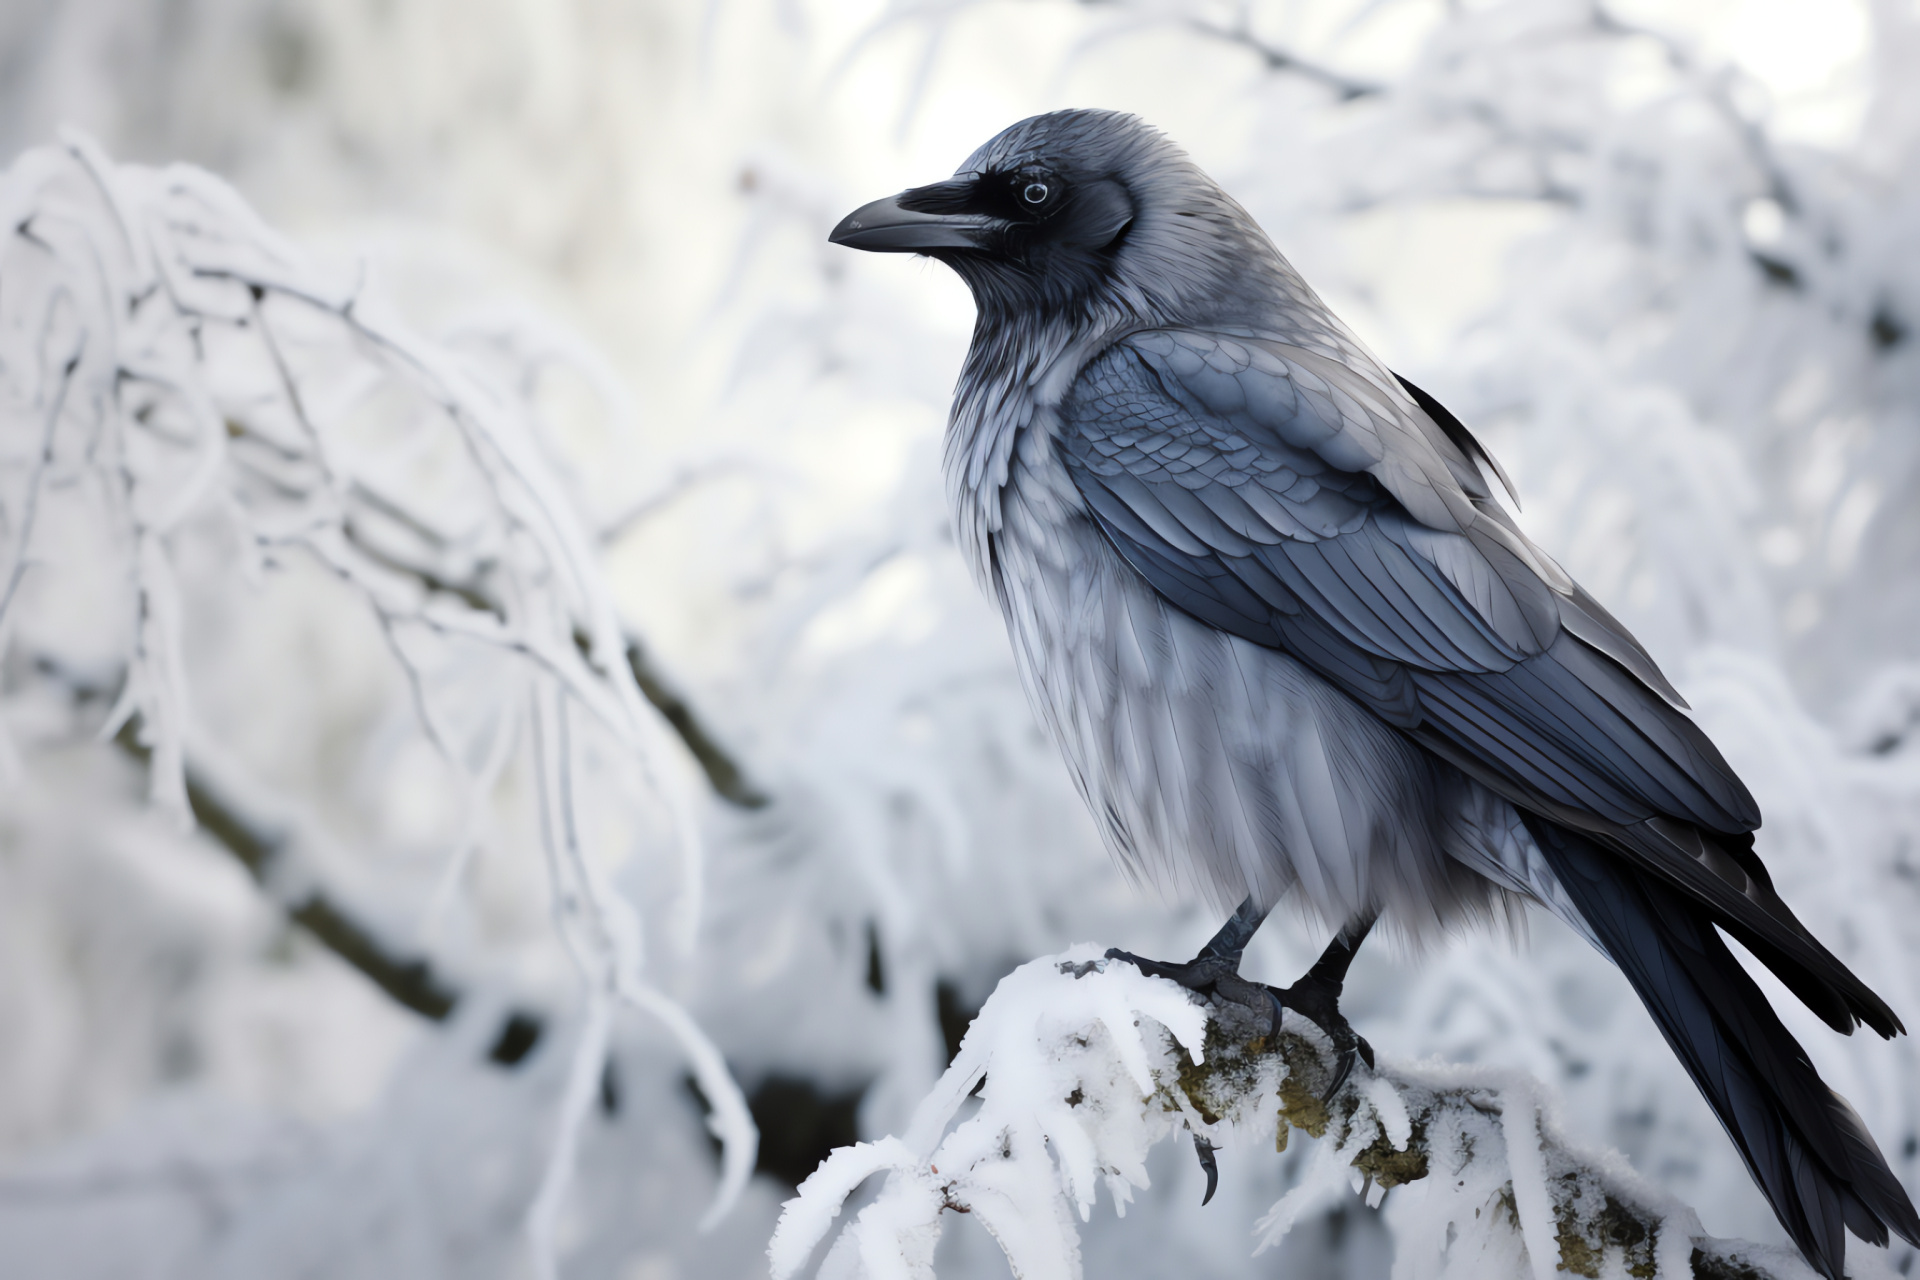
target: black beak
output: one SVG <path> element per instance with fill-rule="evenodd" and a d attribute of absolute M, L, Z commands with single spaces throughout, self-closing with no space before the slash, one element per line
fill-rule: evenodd
<path fill-rule="evenodd" d="M 988 245 L 999 220 L 985 214 L 966 212 L 961 207 L 973 190 L 972 181 L 959 180 L 911 190 L 866 204 L 842 220 L 829 235 L 830 243 L 874 252 L 923 252 L 939 249 L 983 248 Z"/>

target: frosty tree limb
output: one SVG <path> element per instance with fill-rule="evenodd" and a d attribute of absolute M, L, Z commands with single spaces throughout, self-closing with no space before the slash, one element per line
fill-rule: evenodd
<path fill-rule="evenodd" d="M 1349 75 L 1262 35 L 1253 26 L 1248 5 L 1235 6 L 1231 20 L 1194 15 L 1155 0 L 1076 0 L 1087 8 L 1114 8 L 1140 14 L 1141 26 L 1178 25 L 1215 41 L 1251 52 L 1270 74 L 1302 78 L 1330 90 L 1340 102 L 1409 96 L 1409 89 L 1430 95 L 1426 107 L 1441 119 L 1456 118 L 1482 129 L 1494 147 L 1510 148 L 1527 156 L 1530 184 L 1489 186 L 1470 172 L 1486 154 L 1477 151 L 1456 168 L 1451 189 L 1434 193 L 1488 199 L 1528 199 L 1550 204 L 1577 204 L 1586 191 L 1556 176 L 1556 157 L 1592 157 L 1600 141 L 1599 130 L 1571 130 L 1515 121 L 1497 93 L 1468 92 L 1453 84 L 1436 91 L 1417 76 L 1381 82 Z M 1723 121 L 1758 175 L 1765 194 L 1790 215 L 1803 212 L 1798 190 L 1763 120 L 1741 106 L 1735 95 L 1741 74 L 1736 67 L 1706 65 L 1686 41 L 1658 27 L 1626 20 L 1598 0 L 1579 6 L 1542 6 L 1536 36 L 1609 42 L 1642 41 L 1658 49 L 1669 68 L 1693 96 Z M 1794 272 L 1768 256 L 1755 254 L 1755 265 L 1775 282 L 1792 284 Z M 1508 22 L 1508 15 L 1487 16 L 1484 11 L 1456 11 L 1448 22 Z M 1360 199 L 1352 207 L 1363 208 L 1378 201 Z"/>
<path fill-rule="evenodd" d="M 189 754 L 184 777 L 187 799 L 196 825 L 237 859 L 263 891 L 296 923 L 403 1007 L 439 1022 L 452 1012 L 462 993 L 435 971 L 428 957 L 402 955 L 306 874 L 295 879 L 284 874 L 292 861 L 307 869 L 313 860 L 288 856 L 304 835 L 298 828 L 264 819 L 222 788 Z M 140 739 L 138 721 L 130 721 L 115 734 L 115 744 L 142 764 L 151 765 L 151 751 Z"/>
<path fill-rule="evenodd" d="M 1329 90 L 1343 103 L 1375 96 L 1386 91 L 1383 84 L 1345 73 L 1264 37 L 1254 30 L 1244 5 L 1238 7 L 1233 21 L 1227 22 L 1171 11 L 1164 4 L 1124 5 L 1144 11 L 1145 24 L 1180 25 L 1203 36 L 1239 47 L 1253 54 L 1269 73 L 1293 75 Z M 927 82 L 945 32 L 945 24 L 966 4 L 925 3 L 920 0 L 896 0 L 862 32 L 851 47 L 841 55 L 841 67 L 849 66 L 862 50 L 882 32 L 910 21 L 928 25 L 928 36 L 912 95 L 917 95 Z M 1085 8 L 1113 7 L 1115 0 L 1074 0 Z M 917 96 L 910 97 L 903 112 L 903 122 L 910 119 L 917 108 Z"/>
<path fill-rule="evenodd" d="M 1586 1149 L 1562 1134 L 1543 1086 L 1518 1071 L 1427 1063 L 1359 1064 L 1337 1095 L 1321 1101 L 1334 1067 L 1332 1050 L 1309 1024 L 1289 1022 L 1275 1040 L 1268 1016 L 1200 998 L 1085 945 L 1024 965 L 1004 979 L 976 1018 L 957 1057 L 902 1136 L 837 1150 L 787 1203 L 769 1250 L 774 1280 L 800 1275 L 823 1240 L 834 1237 L 818 1273 L 833 1280 L 929 1280 L 945 1209 L 974 1213 L 993 1235 L 1021 1280 L 1079 1280 L 1081 1267 L 1075 1218 L 1089 1220 L 1102 1184 L 1120 1214 L 1147 1179 L 1145 1156 L 1154 1143 L 1186 1131 L 1229 1154 L 1224 1174 L 1288 1148 L 1296 1132 L 1314 1143 L 1293 1186 L 1253 1229 L 1255 1253 L 1277 1244 L 1298 1220 L 1331 1199 L 1355 1194 L 1374 1209 L 1396 1193 L 1397 1277 L 1628 1275 L 1640 1280 L 1799 1280 L 1811 1273 L 1786 1249 L 1708 1238 L 1691 1210 L 1639 1178 L 1617 1154 Z M 845 1202 L 866 1179 L 884 1172 L 887 1181 L 873 1200 L 835 1234 L 833 1225 Z M 977 1085 L 981 1107 L 956 1125 L 954 1118 Z"/>
<path fill-rule="evenodd" d="M 241 798 L 229 780 L 214 779 L 189 751 L 185 765 L 186 794 L 196 825 L 244 866 L 263 892 L 320 942 L 400 1004 L 432 1020 L 445 1020 L 463 993 L 435 969 L 429 956 L 408 954 L 394 946 L 317 880 L 317 869 L 328 859 L 301 852 L 315 834 L 288 816 L 269 817 Z M 714 1109 L 716 1130 L 735 1134 L 723 1148 L 725 1181 L 740 1184 L 752 1173 L 757 1140 L 751 1132 L 751 1118 L 735 1093 L 730 1101 L 725 1063 L 681 1008 L 636 980 L 625 998 L 664 1024 L 689 1055 L 704 1096 L 720 1099 Z M 530 1214 L 536 1236 L 548 1252 L 573 1157 L 576 1131 L 607 1050 L 608 1001 L 593 999 L 562 1109 L 569 1120 L 553 1153 L 553 1167 Z M 45 658 L 36 665 L 79 702 L 103 700 L 109 693 Z M 138 723 L 129 721 L 115 736 L 116 745 L 143 764 L 150 764 L 151 752 L 140 740 Z M 729 1204 L 728 1196 L 717 1199 L 705 1223 L 715 1225 Z"/>
<path fill-rule="evenodd" d="M 609 803 L 648 802 L 668 814 L 684 868 L 675 939 L 689 950 L 697 927 L 702 863 L 693 808 L 664 762 L 667 722 L 739 804 L 757 794 L 657 676 L 652 704 L 640 684 L 651 665 L 619 622 L 579 500 L 541 442 L 547 426 L 533 398 L 552 342 L 478 352 L 417 336 L 368 296 L 362 278 L 338 279 L 277 237 L 232 190 L 202 171 L 115 166 L 85 137 L 23 154 L 0 183 L 0 511 L 0 643 L 14 634 L 27 583 L 44 564 L 41 630 L 87 613 L 59 595 L 69 577 L 93 572 L 118 599 L 103 624 L 36 638 L 59 659 L 64 641 L 125 672 L 103 730 L 146 758 L 154 802 L 203 822 L 305 926 L 410 1008 L 443 1018 L 457 996 L 423 963 L 397 957 L 312 883 L 291 839 L 187 757 L 195 736 L 181 630 L 195 590 L 218 590 L 221 574 L 258 577 L 296 553 L 332 574 L 377 626 L 412 698 L 419 733 L 438 751 L 478 823 L 512 745 L 531 719 L 579 711 L 594 763 L 576 768 L 571 736 L 540 774 L 538 799 L 551 827 L 566 830 L 567 859 L 549 859 L 562 936 L 575 954 L 591 1009 L 617 998 L 661 1020 L 680 1043 L 714 1106 L 713 1128 L 726 1149 L 716 1215 L 736 1196 L 752 1164 L 755 1135 L 738 1090 L 698 1026 L 640 976 L 639 915 L 577 844 L 583 767 Z M 553 1219 L 565 1190 L 580 1112 L 572 1089 L 529 1233 L 539 1269 L 553 1270 Z M 55 505 L 66 530 L 97 531 L 98 543 L 82 550 L 40 533 Z M 188 568 L 180 545 L 193 537 L 225 551 Z M 456 872 L 478 843 L 472 824 L 447 861 Z M 591 1058 L 597 1020 L 591 1017 L 579 1052 Z"/>
<path fill-rule="evenodd" d="M 1267 72 L 1295 76 L 1331 90 L 1339 102 L 1347 102 L 1379 95 L 1388 89 L 1383 83 L 1347 74 L 1261 35 L 1254 29 L 1248 5 L 1237 5 L 1231 21 L 1223 21 L 1207 16 L 1197 16 L 1163 3 L 1124 3 L 1116 7 L 1138 10 L 1142 15 L 1140 26 L 1177 25 L 1210 39 L 1235 46 L 1254 54 Z M 1075 0 L 1084 8 L 1114 8 L 1114 0 Z"/>
<path fill-rule="evenodd" d="M 1259 58 L 1268 72 L 1298 76 L 1332 90 L 1340 101 L 1346 102 L 1378 95 L 1385 91 L 1385 86 L 1379 83 L 1347 75 L 1305 57 L 1295 51 L 1259 37 L 1251 28 L 1246 11 L 1242 8 L 1233 24 L 1223 24 L 1205 18 L 1189 17 L 1184 24 L 1199 34 L 1249 50 Z M 1105 0 L 1082 0 L 1082 3 L 1101 3 Z"/>
<path fill-rule="evenodd" d="M 730 804 L 745 809 L 765 808 L 772 798 L 754 783 L 734 756 L 719 744 L 690 703 L 680 694 L 651 660 L 641 640 L 629 633 L 625 648 L 626 662 L 642 694 L 674 730 L 703 772 L 714 793 Z"/>
<path fill-rule="evenodd" d="M 758 810 L 771 802 L 768 794 L 753 782 L 740 761 L 722 745 L 695 708 L 652 659 L 643 640 L 629 628 L 623 632 L 625 661 L 642 695 L 671 726 L 717 796 L 735 807 Z M 478 577 L 463 580 L 444 575 L 419 557 L 385 546 L 367 531 L 364 521 L 349 519 L 343 525 L 344 536 L 357 551 L 389 571 L 411 577 L 427 591 L 455 598 L 472 610 L 504 619 L 505 609 Z M 436 530 L 415 520 L 402 506 L 360 483 L 353 487 L 353 497 L 370 511 L 391 522 L 438 555 L 446 553 L 446 541 Z M 577 629 L 572 639 L 583 656 L 590 656 L 591 638 Z"/>
<path fill-rule="evenodd" d="M 1695 52 L 1669 33 L 1623 19 L 1597 0 L 1593 2 L 1590 18 L 1593 29 L 1604 35 L 1647 40 L 1657 45 L 1674 71 L 1688 81 L 1703 100 L 1707 102 L 1734 132 L 1753 165 L 1764 177 L 1768 195 L 1790 214 L 1801 211 L 1801 201 L 1761 120 L 1738 106 L 1730 92 L 1738 72 L 1734 67 L 1712 68 L 1702 66 Z"/>

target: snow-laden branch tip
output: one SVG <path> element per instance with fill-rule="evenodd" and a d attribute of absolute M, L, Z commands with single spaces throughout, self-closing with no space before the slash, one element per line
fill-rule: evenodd
<path fill-rule="evenodd" d="M 788 1201 L 769 1249 L 773 1280 L 797 1277 L 831 1235 L 819 1275 L 837 1280 L 930 1280 L 944 1210 L 971 1212 L 988 1228 L 1021 1280 L 1077 1280 L 1082 1274 L 1077 1224 L 1091 1219 L 1101 1185 L 1122 1217 L 1135 1189 L 1146 1187 L 1149 1148 L 1183 1130 L 1248 1163 L 1286 1149 L 1294 1129 L 1316 1143 L 1297 1181 L 1252 1229 L 1251 1252 L 1265 1251 L 1329 1200 L 1354 1196 L 1376 1210 L 1395 1192 L 1389 1221 L 1397 1240 L 1396 1278 L 1441 1280 L 1495 1275 L 1681 1277 L 1799 1280 L 1811 1273 L 1786 1249 L 1707 1238 L 1692 1210 L 1638 1178 L 1619 1155 L 1578 1146 L 1561 1131 L 1544 1085 L 1512 1070 L 1427 1063 L 1360 1065 L 1336 1095 L 1321 1099 L 1335 1063 L 1327 1043 L 1311 1025 L 1289 1020 L 1276 1039 L 1268 1015 L 1209 1001 L 1083 944 L 1008 974 L 981 1010 L 952 1065 L 919 1109 L 906 1135 L 836 1150 Z M 849 1197 L 876 1173 L 886 1177 L 877 1195 L 835 1234 L 835 1222 Z M 977 1085 L 979 1109 L 953 1123 Z"/>
<path fill-rule="evenodd" d="M 588 1088 L 604 1052 L 610 1008 L 620 1001 L 663 1020 L 692 1060 L 726 1151 L 717 1214 L 740 1192 L 753 1163 L 754 1130 L 738 1090 L 698 1025 L 640 975 L 639 914 L 581 846 L 579 738 L 593 736 L 604 791 L 666 813 L 679 850 L 682 948 L 692 947 L 701 867 L 692 798 L 671 758 L 670 726 L 640 687 L 645 655 L 622 629 L 579 494 L 546 434 L 536 400 L 539 370 L 557 359 L 555 343 L 539 334 L 522 343 L 495 321 L 482 344 L 421 338 L 364 291 L 364 271 L 331 272 L 273 233 L 229 186 L 197 168 L 120 166 L 80 135 L 22 155 L 0 179 L 0 642 L 19 637 L 21 610 L 35 611 L 36 646 L 64 661 L 63 644 L 125 674 L 102 735 L 130 732 L 150 766 L 154 800 L 192 821 L 186 743 L 196 741 L 182 638 L 209 542 L 224 548 L 223 572 L 255 576 L 298 554 L 333 576 L 374 622 L 411 694 L 420 732 L 440 753 L 474 812 L 485 812 L 508 749 L 540 720 L 563 727 L 536 774 L 548 830 L 559 927 L 579 963 L 589 1017 L 530 1234 L 550 1267 L 554 1228 Z M 70 578 L 90 578 L 121 624 L 62 630 L 58 597 Z M 298 878 L 290 844 L 269 870 Z M 196 539 L 202 559 L 182 573 L 186 545 Z"/>

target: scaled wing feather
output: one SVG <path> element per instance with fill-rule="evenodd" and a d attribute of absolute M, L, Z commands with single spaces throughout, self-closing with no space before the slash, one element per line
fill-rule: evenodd
<path fill-rule="evenodd" d="M 1745 940 L 1797 972 L 1788 981 L 1830 1022 L 1850 1028 L 1856 1015 L 1881 1030 L 1898 1024 L 1889 1010 L 1801 927 L 1758 870 L 1699 837 L 1700 830 L 1737 843 L 1760 822 L 1756 803 L 1638 643 L 1510 521 L 1464 448 L 1411 398 L 1331 359 L 1253 335 L 1156 329 L 1122 339 L 1085 367 L 1059 408 L 1061 456 L 1093 516 L 1120 554 L 1170 602 L 1213 626 L 1294 656 L 1441 757 L 1528 810 L 1570 824 L 1699 898 Z"/>

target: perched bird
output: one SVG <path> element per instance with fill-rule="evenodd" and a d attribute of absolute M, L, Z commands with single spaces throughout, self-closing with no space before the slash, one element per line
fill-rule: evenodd
<path fill-rule="evenodd" d="M 1844 1228 L 1877 1245 L 1892 1231 L 1920 1246 L 1920 1217 L 1853 1109 L 1825 1085 L 1717 931 L 1737 939 L 1835 1030 L 1903 1031 L 1899 1018 L 1792 915 L 1753 850 L 1759 807 L 1639 642 L 1513 523 L 1480 470 L 1506 477 L 1465 426 L 1425 392 L 1390 372 L 1317 297 L 1244 210 L 1162 134 L 1126 114 L 1067 110 L 1014 124 L 971 156 L 953 178 L 862 206 L 831 232 L 834 244 L 938 258 L 970 285 L 979 313 L 948 426 L 944 467 L 960 541 L 979 579 L 1002 610 L 1026 690 L 1115 855 L 1148 880 L 1196 887 L 1237 911 L 1194 961 L 1168 964 L 1112 953 L 1195 989 L 1295 1010 L 1327 1031 L 1345 1064 L 1372 1054 L 1337 1010 L 1351 954 L 1380 916 L 1417 938 L 1532 899 L 1579 931 L 1621 969 L 1727 1130 L 1784 1226 L 1815 1269 L 1835 1280 L 1844 1272 Z M 1288 989 L 1263 988 L 1238 977 L 1241 952 L 1270 910 L 1290 894 L 1340 930 L 1317 965 Z"/>

